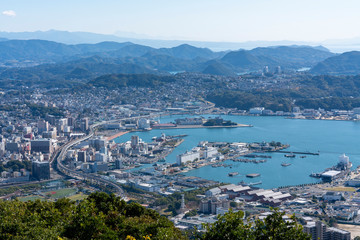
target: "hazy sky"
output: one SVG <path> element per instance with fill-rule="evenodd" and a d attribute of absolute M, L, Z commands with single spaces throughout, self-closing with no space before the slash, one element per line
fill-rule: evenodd
<path fill-rule="evenodd" d="M 277 40 L 318 41 L 329 39 L 339 39 L 360 37 L 360 0 L 354 0 L 0 0 L 0 31 L 31 31 L 52 29 L 74 31 L 85 31 L 110 34 L 120 31 L 130 32 L 168 39 L 219 41 Z"/>

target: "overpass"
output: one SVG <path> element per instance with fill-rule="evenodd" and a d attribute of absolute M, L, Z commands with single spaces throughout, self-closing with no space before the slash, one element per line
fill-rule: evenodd
<path fill-rule="evenodd" d="M 113 188 L 120 197 L 125 198 L 125 193 L 121 187 L 117 183 L 102 178 L 98 175 L 94 174 L 90 174 L 68 168 L 62 162 L 65 158 L 67 151 L 74 146 L 80 143 L 89 139 L 95 135 L 96 128 L 102 125 L 115 122 L 130 120 L 146 117 L 157 117 L 160 115 L 148 115 L 142 116 L 134 117 L 105 121 L 91 125 L 88 135 L 75 139 L 63 145 L 58 149 L 55 152 L 52 156 L 50 160 L 50 164 L 54 166 L 58 171 L 67 176 L 81 180 L 85 180 L 98 183 Z"/>

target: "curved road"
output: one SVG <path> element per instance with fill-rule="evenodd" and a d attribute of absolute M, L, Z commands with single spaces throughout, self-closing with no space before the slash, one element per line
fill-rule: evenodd
<path fill-rule="evenodd" d="M 50 164 L 56 163 L 56 168 L 62 173 L 73 178 L 84 180 L 88 180 L 97 182 L 106 186 L 109 186 L 115 189 L 117 194 L 123 198 L 125 197 L 125 193 L 121 187 L 117 184 L 111 181 L 104 179 L 99 176 L 95 174 L 89 174 L 71 169 L 62 164 L 66 154 L 69 149 L 83 141 L 87 140 L 94 136 L 95 132 L 95 129 L 99 126 L 109 123 L 140 118 L 147 117 L 155 117 L 158 115 L 148 115 L 150 116 L 145 116 L 133 117 L 102 122 L 91 125 L 90 128 L 89 134 L 85 136 L 71 141 L 65 144 L 58 149 L 51 157 Z"/>

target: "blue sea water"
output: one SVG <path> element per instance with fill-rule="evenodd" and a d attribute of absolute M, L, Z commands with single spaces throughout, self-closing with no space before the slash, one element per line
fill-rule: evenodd
<path fill-rule="evenodd" d="M 176 156 L 196 146 L 201 141 L 247 142 L 275 141 L 290 144 L 289 151 L 301 151 L 320 152 L 320 156 L 315 156 L 309 155 L 305 158 L 300 158 L 298 154 L 294 159 L 285 158 L 283 153 L 265 153 L 273 157 L 266 162 L 258 164 L 227 161 L 225 163 L 232 164 L 232 168 L 214 168 L 207 166 L 187 172 L 185 175 L 202 177 L 203 178 L 222 182 L 233 183 L 237 183 L 241 181 L 250 182 L 255 182 L 262 181 L 262 184 L 256 186 L 264 188 L 272 188 L 282 186 L 317 182 L 318 180 L 308 176 L 313 172 L 320 172 L 329 167 L 335 165 L 338 161 L 338 157 L 343 153 L 349 156 L 354 167 L 360 165 L 360 122 L 344 121 L 306 120 L 287 119 L 283 117 L 231 116 L 225 115 L 224 119 L 243 124 L 250 124 L 254 127 L 230 128 L 210 128 L 154 130 L 146 132 L 135 132 L 124 135 L 116 139 L 115 142 L 122 142 L 130 140 L 132 135 L 138 135 L 145 141 L 150 142 L 152 137 L 159 136 L 163 133 L 170 135 L 188 134 L 183 143 L 179 146 L 166 158 L 166 162 L 172 163 L 176 161 Z M 170 122 L 177 118 L 189 117 L 190 116 L 167 116 L 160 119 L 161 123 Z M 252 179 L 246 178 L 245 175 L 250 173 L 261 173 L 260 177 Z M 229 177 L 227 173 L 236 171 L 240 174 L 234 177 Z M 281 166 L 281 162 L 289 162 L 293 165 L 286 167 Z"/>

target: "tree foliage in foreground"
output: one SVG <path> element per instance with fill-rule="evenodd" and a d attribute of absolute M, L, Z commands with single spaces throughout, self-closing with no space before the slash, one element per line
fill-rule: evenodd
<path fill-rule="evenodd" d="M 289 222 L 283 220 L 282 217 L 285 214 L 276 210 L 274 213 L 268 216 L 263 220 L 256 220 L 255 223 L 244 223 L 243 219 L 244 213 L 240 211 L 235 213 L 231 211 L 219 217 L 215 223 L 206 225 L 205 228 L 206 232 L 197 239 L 201 240 L 232 240 L 236 239 L 257 240 L 266 240 L 270 239 L 277 240 L 311 240 L 310 236 L 302 231 L 302 226 L 296 222 L 294 215 Z"/>
<path fill-rule="evenodd" d="M 86 199 L 78 203 L 65 199 L 60 199 L 55 202 L 39 201 L 35 201 L 21 202 L 17 200 L 0 202 L 0 239 L 57 239 L 60 237 L 64 239 L 125 239 L 129 236 L 139 239 L 143 239 L 143 236 L 151 235 L 151 239 L 183 239 L 184 237 L 179 230 L 174 227 L 173 223 L 166 218 L 161 216 L 155 211 L 147 209 L 136 203 L 132 203 L 128 204 L 119 198 L 105 193 L 93 193 Z"/>
<path fill-rule="evenodd" d="M 22 202 L 18 200 L 8 201 L 0 201 L 0 239 L 55 239 L 75 239 L 79 240 L 96 239 L 128 239 L 179 240 L 188 238 L 174 227 L 173 223 L 153 210 L 147 209 L 136 203 L 127 203 L 118 197 L 104 193 L 93 193 L 86 199 L 77 203 L 68 199 L 60 199 L 55 202 L 43 201 L 38 200 L 34 201 Z M 295 222 L 285 222 L 281 217 L 285 214 L 276 211 L 263 221 L 258 220 L 254 223 L 243 223 L 243 212 L 231 212 L 218 217 L 218 221 L 205 227 L 206 231 L 202 236 L 191 236 L 200 240 L 204 239 L 208 240 L 259 239 L 310 239 L 308 235 L 302 232 L 302 227 Z"/>

